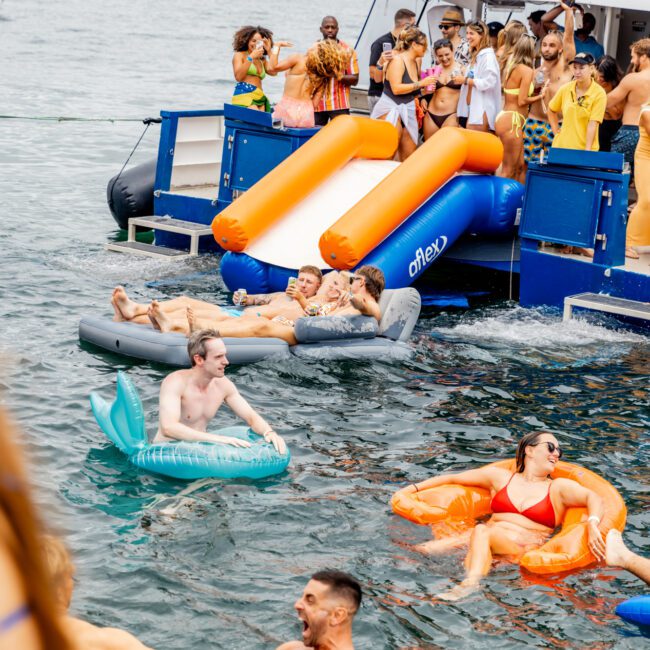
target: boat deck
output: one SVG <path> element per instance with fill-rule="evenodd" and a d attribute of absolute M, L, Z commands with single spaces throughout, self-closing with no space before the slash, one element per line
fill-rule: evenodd
<path fill-rule="evenodd" d="M 635 273 L 650 276 L 650 246 L 639 247 L 639 259 L 625 258 L 625 264 L 615 268 L 621 268 L 627 272 Z M 565 253 L 559 248 L 548 245 L 540 245 L 540 250 L 548 254 L 583 261 L 586 263 L 591 263 L 591 258 L 584 255 L 573 253 Z"/>

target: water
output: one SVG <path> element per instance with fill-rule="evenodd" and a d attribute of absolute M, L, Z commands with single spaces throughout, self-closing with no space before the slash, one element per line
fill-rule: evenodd
<path fill-rule="evenodd" d="M 461 574 L 461 553 L 425 560 L 409 547 L 428 538 L 428 532 L 392 515 L 387 504 L 396 488 L 435 473 L 485 463 L 512 453 L 519 434 L 544 426 L 557 433 L 571 460 L 604 474 L 623 494 L 630 510 L 626 538 L 632 547 L 648 554 L 649 496 L 648 454 L 650 341 L 645 337 L 592 324 L 560 322 L 557 315 L 500 304 L 469 312 L 438 313 L 420 321 L 414 340 L 418 353 L 409 364 L 270 362 L 228 371 L 243 393 L 288 438 L 294 461 L 287 475 L 260 482 L 210 482 L 178 496 L 187 485 L 137 471 L 103 437 L 89 412 L 88 393 L 94 389 L 111 397 L 117 369 L 126 369 L 139 388 L 153 429 L 157 412 L 156 393 L 166 369 L 79 347 L 76 328 L 81 314 L 106 312 L 111 288 L 121 282 L 137 297 L 170 297 L 185 291 L 204 298 L 226 298 L 213 258 L 175 264 L 104 253 L 102 244 L 117 233 L 105 203 L 105 183 L 120 167 L 144 127 L 136 122 L 58 122 L 0 120 L 0 212 L 3 220 L 0 286 L 4 309 L 1 330 L 3 400 L 20 423 L 39 497 L 51 525 L 67 539 L 79 568 L 73 611 L 94 623 L 126 627 L 155 648 L 270 648 L 299 634 L 292 605 L 311 571 L 327 566 L 341 567 L 360 578 L 367 598 L 355 625 L 358 648 L 559 647 L 638 648 L 648 641 L 612 613 L 617 601 L 645 591 L 637 579 L 608 568 L 592 568 L 551 583 L 506 564 L 497 565 L 480 595 L 455 605 L 433 603 L 430 596 L 455 583 Z M 261 22 L 305 48 L 317 37 L 322 10 L 316 3 L 284 2 L 192 3 L 116 1 L 105 6 L 73 0 L 64 3 L 6 0 L 0 4 L 0 42 L 3 64 L 3 115 L 145 118 L 164 108 L 207 108 L 218 106 L 231 92 L 229 38 L 243 22 Z M 330 0 L 326 10 L 340 17 L 342 38 L 354 41 L 367 4 Z M 158 135 L 152 126 L 133 160 L 137 163 L 155 156 Z M 265 87 L 277 99 L 282 80 L 271 80 Z M 220 424 L 234 421 L 225 413 Z"/>

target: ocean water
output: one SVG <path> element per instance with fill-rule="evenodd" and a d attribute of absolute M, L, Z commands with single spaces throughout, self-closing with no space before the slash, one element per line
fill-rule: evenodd
<path fill-rule="evenodd" d="M 434 602 L 432 595 L 457 583 L 462 574 L 462 552 L 426 560 L 412 550 L 429 532 L 393 515 L 388 505 L 392 493 L 406 483 L 511 455 L 520 434 L 545 426 L 560 438 L 569 459 L 604 475 L 623 493 L 629 512 L 626 540 L 635 549 L 650 555 L 649 388 L 650 339 L 600 321 L 562 323 L 557 314 L 501 302 L 466 311 L 426 311 L 413 338 L 416 356 L 407 364 L 277 361 L 228 370 L 241 391 L 287 438 L 294 460 L 287 474 L 263 481 L 209 481 L 190 485 L 137 471 L 102 435 L 89 412 L 88 395 L 94 389 L 112 397 L 117 369 L 126 370 L 138 386 L 153 430 L 157 414 L 157 389 L 168 369 L 80 347 L 76 327 L 81 314 L 109 313 L 108 294 L 120 282 L 138 299 L 172 297 L 184 292 L 211 300 L 227 299 L 215 257 L 175 263 L 105 253 L 102 245 L 117 233 L 105 203 L 105 183 L 120 167 L 144 128 L 137 122 L 1 119 L 0 124 L 1 296 L 0 340 L 2 400 L 19 423 L 38 497 L 50 525 L 68 541 L 79 571 L 72 611 L 93 623 L 125 627 L 154 648 L 271 648 L 300 634 L 292 606 L 311 572 L 331 565 L 352 572 L 362 583 L 366 599 L 354 625 L 357 648 L 581 648 L 640 648 L 649 640 L 613 614 L 617 602 L 645 591 L 638 579 L 601 565 L 550 581 L 498 562 L 479 594 L 457 604 Z M 143 118 L 164 109 L 219 107 L 231 92 L 230 45 L 233 30 L 247 22 L 265 24 L 303 49 L 316 39 L 322 14 L 338 15 L 343 39 L 354 42 L 370 2 L 327 2 L 127 2 L 5 0 L 0 3 L 0 50 L 3 58 L 1 114 L 26 117 Z M 158 127 L 150 128 L 132 161 L 138 163 L 156 155 Z M 280 96 L 281 78 L 264 84 L 272 98 Z M 217 423 L 235 421 L 226 411 Z"/>

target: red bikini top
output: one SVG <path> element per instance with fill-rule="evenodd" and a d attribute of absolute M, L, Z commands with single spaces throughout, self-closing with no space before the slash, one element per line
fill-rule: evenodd
<path fill-rule="evenodd" d="M 493 513 L 511 513 L 520 514 L 532 521 L 552 529 L 556 528 L 556 519 L 555 512 L 550 497 L 550 483 L 548 492 L 544 499 L 523 511 L 519 511 L 513 504 L 510 499 L 507 489 L 514 475 L 513 474 L 507 484 L 500 490 L 496 493 L 491 502 L 491 509 Z"/>

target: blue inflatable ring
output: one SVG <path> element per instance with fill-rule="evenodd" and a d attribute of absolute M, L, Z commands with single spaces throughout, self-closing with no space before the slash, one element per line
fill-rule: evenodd
<path fill-rule="evenodd" d="M 642 595 L 630 599 L 619 604 L 616 608 L 616 614 L 626 621 L 640 625 L 650 626 L 650 595 Z"/>
<path fill-rule="evenodd" d="M 100 427 L 110 440 L 123 452 L 128 455 L 130 462 L 145 470 L 179 479 L 220 478 L 244 478 L 259 479 L 283 472 L 290 462 L 290 453 L 279 454 L 271 444 L 245 426 L 235 426 L 219 429 L 216 433 L 249 441 L 252 447 L 242 448 L 225 444 L 202 442 L 185 442 L 149 443 L 146 431 L 144 414 L 141 401 L 134 385 L 124 373 L 118 371 L 116 399 L 109 404 L 94 392 L 90 396 L 91 408 Z"/>

